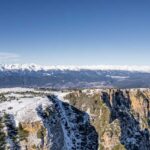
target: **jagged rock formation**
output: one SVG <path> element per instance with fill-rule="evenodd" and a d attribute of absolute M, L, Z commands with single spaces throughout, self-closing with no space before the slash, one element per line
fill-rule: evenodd
<path fill-rule="evenodd" d="M 1 148 L 13 150 L 33 150 L 37 149 L 42 150 L 84 150 L 98 149 L 98 135 L 94 127 L 90 123 L 89 115 L 86 113 L 74 107 L 67 103 L 62 98 L 57 98 L 57 94 L 59 95 L 59 93 L 52 94 L 46 93 L 46 94 L 39 92 L 31 92 L 24 92 L 8 93 L 10 92 L 3 93 L 3 98 L 0 104 L 0 115 L 2 119 L 1 122 L 6 127 L 6 131 L 3 126 L 0 129 L 3 133 Z M 47 98 L 47 94 L 49 95 Z"/>
<path fill-rule="evenodd" d="M 102 149 L 114 150 L 116 149 L 123 150 L 121 149 L 134 150 L 149 150 L 150 146 L 150 104 L 149 106 L 150 100 L 150 90 L 125 90 L 109 89 L 107 90 L 102 90 L 97 92 L 93 91 L 92 95 L 90 90 L 85 92 L 81 91 L 74 92 L 66 96 L 66 99 L 68 99 L 72 105 L 80 109 L 89 113 L 91 121 L 99 135 L 99 148 Z"/>
<path fill-rule="evenodd" d="M 96 132 L 94 127 L 90 124 L 90 122 L 88 114 L 72 106 L 67 103 L 60 101 L 57 97 L 53 96 L 49 96 L 48 98 L 53 102 L 58 117 L 61 123 L 61 125 L 63 132 L 65 140 L 66 149 L 79 150 L 89 150 L 93 149 L 93 150 L 98 148 L 98 136 Z"/>
<path fill-rule="evenodd" d="M 40 90 L 30 89 L 15 89 L 15 92 L 12 89 L 0 90 L 0 150 L 73 150 L 126 150 L 149 150 L 150 144 L 150 89 L 132 89 L 128 90 L 110 89 L 71 90 L 62 92 L 49 91 L 45 89 Z"/>

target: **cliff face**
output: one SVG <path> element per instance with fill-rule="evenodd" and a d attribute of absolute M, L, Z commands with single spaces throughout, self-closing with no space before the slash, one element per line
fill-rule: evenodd
<path fill-rule="evenodd" d="M 34 91 L 14 92 L 10 91 L 2 93 L 1 92 L 0 113 L 0 150 L 10 149 L 11 150 L 82 150 L 84 149 L 89 150 L 94 149 L 98 149 L 98 135 L 94 127 L 90 122 L 89 115 L 85 112 L 78 109 L 66 102 L 63 98 L 63 92 L 47 92 L 43 91 Z"/>
<path fill-rule="evenodd" d="M 88 112 L 92 124 L 95 128 L 99 136 L 99 148 L 101 149 L 116 150 L 114 149 L 120 150 L 124 149 L 133 150 L 139 149 L 140 150 L 148 150 L 150 146 L 150 104 L 149 106 L 150 100 L 150 90 L 141 90 L 137 89 L 133 90 L 125 90 L 110 89 L 106 90 L 102 90 L 98 91 L 94 90 L 79 91 L 71 93 L 65 97 L 70 101 L 70 104 L 74 106 L 83 111 Z"/>
<path fill-rule="evenodd" d="M 62 92 L 55 92 L 43 90 L 42 91 L 30 89 L 12 91 L 12 88 L 7 91 L 0 92 L 0 150 L 39 150 L 116 150 L 149 150 L 150 144 L 150 89 L 133 89 L 129 90 L 107 89 L 99 90 L 101 89 L 87 90 L 77 90 Z"/>

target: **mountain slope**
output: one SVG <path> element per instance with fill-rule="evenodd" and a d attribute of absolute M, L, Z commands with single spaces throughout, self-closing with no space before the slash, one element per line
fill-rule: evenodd
<path fill-rule="evenodd" d="M 13 89 L 0 89 L 0 149 L 22 150 L 27 149 L 33 150 L 37 149 L 52 150 L 96 150 L 100 149 L 107 150 L 149 150 L 150 144 L 150 89 L 132 89 L 128 90 L 110 89 L 77 90 L 61 91 L 50 91 L 46 89 L 38 90 L 40 89 L 30 89 L 17 88 Z"/>
<path fill-rule="evenodd" d="M 148 150 L 150 146 L 150 90 L 134 89 L 136 90 L 125 90 L 109 89 L 107 90 L 93 91 L 89 90 L 70 93 L 70 94 L 65 97 L 70 101 L 70 104 L 74 106 L 83 111 L 88 112 L 89 116 L 90 116 L 92 125 L 95 127 L 97 132 L 99 136 L 99 147 L 102 149 L 114 150 L 118 149 L 120 150 L 124 149 L 131 150 Z"/>
<path fill-rule="evenodd" d="M 0 87 L 47 87 L 56 89 L 83 88 L 99 88 L 104 87 L 127 88 L 146 88 L 150 87 L 150 67 L 139 67 L 135 66 L 131 67 L 125 66 L 82 66 L 78 67 L 72 66 L 48 66 L 26 65 L 0 65 Z"/>

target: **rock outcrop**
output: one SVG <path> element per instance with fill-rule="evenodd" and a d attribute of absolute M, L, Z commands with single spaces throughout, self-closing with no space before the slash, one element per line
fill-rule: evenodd
<path fill-rule="evenodd" d="M 73 92 L 66 96 L 66 99 L 69 100 L 70 104 L 76 107 L 81 110 L 86 112 L 90 115 L 90 119 L 97 132 L 99 136 L 99 149 L 110 150 L 120 150 L 124 149 L 131 150 L 149 150 L 150 146 L 150 90 L 146 89 L 135 89 L 127 90 L 109 89 L 104 90 L 93 90 L 91 93 L 91 90 L 79 91 Z"/>
<path fill-rule="evenodd" d="M 17 91 L 13 92 L 9 90 L 0 94 L 0 150 L 126 150 L 149 150 L 150 146 L 150 89 L 126 89 L 122 90 L 118 89 L 101 89 L 79 90 L 75 90 L 62 92 L 46 91 L 46 89 L 38 90 Z"/>

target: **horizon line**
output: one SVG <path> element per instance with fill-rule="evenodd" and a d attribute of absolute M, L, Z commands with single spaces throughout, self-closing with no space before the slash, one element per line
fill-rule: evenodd
<path fill-rule="evenodd" d="M 129 71 L 135 71 L 146 72 L 150 73 L 150 64 L 149 66 L 143 65 L 39 65 L 35 64 L 31 63 L 33 64 L 0 64 L 0 68 L 1 72 L 3 70 L 32 70 L 36 71 L 45 70 L 45 71 L 52 70 L 73 70 L 77 71 L 82 70 L 112 70 Z"/>

